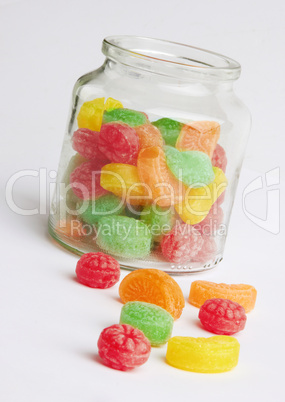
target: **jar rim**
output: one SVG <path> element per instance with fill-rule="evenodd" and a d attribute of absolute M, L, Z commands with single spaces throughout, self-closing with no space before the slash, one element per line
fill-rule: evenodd
<path fill-rule="evenodd" d="M 211 51 L 188 45 L 161 39 L 150 38 L 141 36 L 120 35 L 106 37 L 103 41 L 102 50 L 107 57 L 125 64 L 141 69 L 150 71 L 159 74 L 172 76 L 181 79 L 188 79 L 217 80 L 222 81 L 235 80 L 239 78 L 241 70 L 240 64 L 236 61 L 226 56 Z"/>

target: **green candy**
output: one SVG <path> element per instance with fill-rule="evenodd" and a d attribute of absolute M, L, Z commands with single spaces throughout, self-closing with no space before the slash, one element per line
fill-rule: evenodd
<path fill-rule="evenodd" d="M 166 145 L 175 146 L 177 139 L 183 126 L 183 124 L 177 121 L 167 118 L 162 118 L 154 122 L 151 123 L 158 128 L 164 140 Z"/>
<path fill-rule="evenodd" d="M 124 209 L 124 204 L 121 199 L 113 194 L 107 194 L 95 200 L 86 201 L 88 206 L 86 208 L 82 207 L 83 211 L 80 215 L 80 218 L 85 222 L 89 224 L 97 224 L 102 217 L 106 216 L 115 215 L 119 215 Z"/>
<path fill-rule="evenodd" d="M 138 111 L 133 110 L 124 108 L 118 108 L 110 111 L 105 111 L 104 114 L 103 119 L 103 123 L 117 122 L 118 121 L 125 123 L 132 127 L 134 127 L 142 125 L 147 123 L 148 121 L 146 115 Z"/>
<path fill-rule="evenodd" d="M 142 258 L 147 256 L 150 252 L 152 241 L 152 237 L 147 225 L 140 221 L 129 217 L 112 215 L 114 216 L 102 217 L 99 221 L 97 235 L 97 245 L 107 252 L 116 256 L 127 258 Z"/>
<path fill-rule="evenodd" d="M 171 230 L 174 224 L 174 211 L 170 208 L 162 208 L 156 205 L 151 205 L 149 206 L 145 206 L 142 211 L 140 218 L 140 220 L 146 224 L 149 228 L 153 237 L 153 241 L 159 242 L 162 240 L 163 236 Z"/>
<path fill-rule="evenodd" d="M 172 147 L 166 146 L 165 149 L 165 153 L 167 165 L 170 170 L 177 179 L 181 181 L 188 186 L 190 186 L 193 188 L 198 188 L 207 185 L 213 181 L 215 177 L 211 161 L 207 154 L 199 151 L 187 151 L 181 152 L 176 149 Z"/>
<path fill-rule="evenodd" d="M 140 217 L 143 207 L 141 206 L 136 206 L 128 204 L 127 203 L 125 210 L 125 215 L 128 217 L 136 219 L 140 219 Z"/>
<path fill-rule="evenodd" d="M 156 305 L 144 302 L 136 301 L 126 303 L 121 309 L 120 324 L 128 324 L 142 331 L 149 340 L 152 346 L 159 346 L 165 344 L 170 339 L 174 320 L 170 313 Z"/>

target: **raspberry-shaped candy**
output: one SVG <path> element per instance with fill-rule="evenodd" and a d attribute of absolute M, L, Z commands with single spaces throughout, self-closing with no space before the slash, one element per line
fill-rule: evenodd
<path fill-rule="evenodd" d="M 202 235 L 204 241 L 203 246 L 198 253 L 192 260 L 194 262 L 199 262 L 203 264 L 207 263 L 208 261 L 213 260 L 217 252 L 217 246 L 214 237 L 210 236 Z"/>
<path fill-rule="evenodd" d="M 126 324 L 116 324 L 104 329 L 101 333 L 97 343 L 99 355 L 103 360 L 106 365 L 114 369 L 125 371 L 132 369 L 143 364 L 148 360 L 151 350 L 151 346 L 149 341 L 143 333 L 142 331 Z"/>
<path fill-rule="evenodd" d="M 225 174 L 227 163 L 227 159 L 225 151 L 223 147 L 218 144 L 217 144 L 213 153 L 212 160 L 212 165 L 216 167 L 219 167 Z"/>
<path fill-rule="evenodd" d="M 199 318 L 203 326 L 209 331 L 216 334 L 221 335 L 231 335 L 240 331 L 244 329 L 247 317 L 246 316 L 244 307 L 237 303 L 227 299 L 208 299 L 201 307 L 199 313 Z"/>
<path fill-rule="evenodd" d="M 104 162 L 96 161 L 89 161 L 91 162 L 86 162 L 77 167 L 70 175 L 70 183 L 72 188 L 75 195 L 80 198 L 85 200 L 88 199 L 95 199 L 107 193 L 107 191 L 101 187 L 100 182 L 101 169 L 104 165 Z"/>
<path fill-rule="evenodd" d="M 73 149 L 77 151 L 81 155 L 85 158 L 91 160 L 101 160 L 107 162 L 108 161 L 105 155 L 99 150 L 98 146 L 99 134 L 101 133 L 85 128 L 81 128 L 74 132 L 72 140 Z"/>
<path fill-rule="evenodd" d="M 76 274 L 79 282 L 87 286 L 94 288 L 99 288 L 103 289 L 110 288 L 118 282 L 120 278 L 120 265 L 115 259 L 110 256 L 100 252 L 96 253 L 88 253 L 83 255 L 79 260 L 76 267 Z"/>
<path fill-rule="evenodd" d="M 181 223 L 177 223 L 174 227 L 170 232 L 165 235 L 161 243 L 161 249 L 164 256 L 170 261 L 176 263 L 184 263 L 190 260 L 198 254 L 202 247 L 204 241 L 200 233 L 195 229 L 189 225 Z"/>
<path fill-rule="evenodd" d="M 131 164 L 135 164 L 138 155 L 139 147 L 139 138 L 134 128 L 122 123 L 109 123 L 103 125 L 100 132 L 99 141 L 99 149 L 111 162 L 118 163 Z"/>

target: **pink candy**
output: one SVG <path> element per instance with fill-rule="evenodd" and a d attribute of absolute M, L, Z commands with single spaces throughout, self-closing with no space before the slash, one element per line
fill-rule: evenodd
<path fill-rule="evenodd" d="M 212 157 L 212 165 L 219 168 L 225 172 L 226 170 L 227 163 L 227 159 L 225 151 L 221 145 L 217 144 Z"/>
<path fill-rule="evenodd" d="M 99 137 L 100 133 L 86 128 L 81 128 L 74 132 L 72 140 L 73 142 L 73 148 L 81 155 L 85 158 L 91 160 L 101 160 L 106 162 L 107 165 L 108 160 L 104 154 L 99 150 L 98 145 Z"/>
<path fill-rule="evenodd" d="M 101 169 L 106 163 L 98 161 L 96 162 L 89 161 L 84 163 L 79 166 L 71 173 L 70 178 L 70 183 L 74 193 L 79 198 L 87 200 L 88 199 L 95 199 L 103 195 L 109 193 L 101 187 L 100 182 L 100 177 Z"/>

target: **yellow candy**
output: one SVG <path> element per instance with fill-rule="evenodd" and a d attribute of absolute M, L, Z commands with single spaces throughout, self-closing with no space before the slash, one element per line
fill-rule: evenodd
<path fill-rule="evenodd" d="M 230 336 L 215 336 L 207 338 L 179 337 L 178 336 L 170 339 L 168 343 L 166 358 L 167 363 L 177 368 L 184 370 L 201 373 L 219 373 L 228 371 L 235 367 L 238 363 L 240 346 L 238 341 L 234 338 Z"/>
<path fill-rule="evenodd" d="M 207 186 L 199 188 L 188 188 L 186 195 L 184 200 L 178 204 L 175 205 L 175 209 L 183 221 L 189 224 L 194 225 L 200 223 L 208 214 L 212 206 L 219 196 L 224 192 L 227 185 L 227 180 L 225 174 L 220 168 L 214 167 L 213 168 L 215 175 L 214 181 Z"/>
<path fill-rule="evenodd" d="M 121 102 L 117 100 L 110 97 L 109 97 L 106 102 L 105 105 L 105 110 L 108 111 L 120 108 L 123 108 L 123 106 Z"/>

